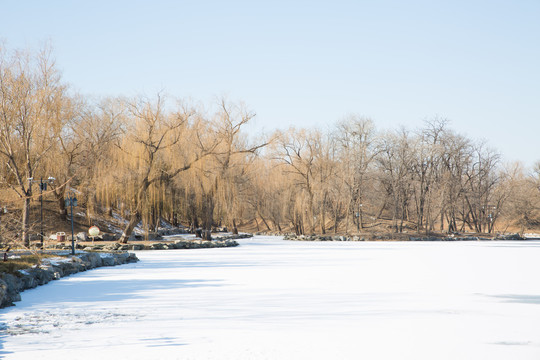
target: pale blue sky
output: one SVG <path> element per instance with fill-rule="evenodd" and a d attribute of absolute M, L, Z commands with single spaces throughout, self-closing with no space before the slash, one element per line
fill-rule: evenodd
<path fill-rule="evenodd" d="M 176 97 L 188 97 L 208 103 L 217 96 L 226 95 L 233 100 L 242 100 L 257 113 L 254 129 L 270 131 L 275 128 L 319 126 L 323 128 L 350 113 L 356 113 L 373 119 L 378 128 L 419 127 L 426 118 L 438 116 L 450 119 L 452 128 L 474 139 L 484 138 L 504 155 L 505 161 L 522 160 L 528 167 L 540 158 L 540 0 L 368 1 L 238 1 L 94 0 L 90 1 L 28 0 L 0 0 L 0 35 L 10 48 L 28 47 L 37 48 L 47 40 L 53 43 L 58 65 L 63 71 L 65 80 L 81 93 L 95 95 L 151 95 L 162 89 Z"/>

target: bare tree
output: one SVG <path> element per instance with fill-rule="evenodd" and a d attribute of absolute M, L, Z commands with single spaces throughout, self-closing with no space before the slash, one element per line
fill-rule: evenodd
<path fill-rule="evenodd" d="M 366 206 L 366 194 L 367 186 L 366 182 L 369 181 L 369 172 L 374 160 L 378 153 L 377 141 L 374 124 L 371 120 L 355 115 L 350 115 L 345 120 L 338 124 L 336 134 L 337 141 L 340 147 L 340 162 L 342 166 L 342 170 L 338 173 L 338 177 L 342 178 L 347 190 L 348 199 L 347 210 L 347 218 L 346 223 L 349 223 L 349 216 L 352 215 L 353 220 L 356 224 L 358 232 L 364 227 L 363 210 Z"/>
<path fill-rule="evenodd" d="M 534 183 L 538 191 L 540 192 L 540 161 L 537 161 L 534 165 L 533 170 L 531 176 L 532 180 Z"/>
<path fill-rule="evenodd" d="M 434 202 L 438 185 L 441 179 L 441 158 L 443 154 L 443 147 L 441 143 L 446 135 L 448 120 L 437 117 L 426 122 L 426 126 L 419 131 L 416 153 L 412 169 L 414 176 L 414 184 L 413 191 L 416 213 L 416 225 L 418 233 L 424 226 L 427 233 L 432 230 L 435 217 L 433 213 L 435 205 Z"/>
<path fill-rule="evenodd" d="M 412 168 L 415 157 L 415 148 L 413 140 L 405 129 L 402 129 L 398 132 L 390 132 L 384 135 L 381 139 L 381 150 L 377 157 L 378 166 L 382 174 L 381 180 L 387 193 L 392 200 L 392 221 L 395 232 L 403 232 L 404 223 L 408 218 L 408 208 L 412 186 Z"/>
<path fill-rule="evenodd" d="M 7 164 L 11 177 L 3 179 L 10 187 L 23 200 L 22 222 L 22 234 L 24 245 L 29 246 L 29 233 L 30 221 L 29 217 L 30 203 L 33 193 L 30 179 L 34 177 L 45 156 L 55 143 L 64 126 L 66 97 L 67 87 L 62 84 L 59 72 L 57 71 L 49 49 L 43 50 L 36 54 L 24 52 L 16 52 L 10 57 L 4 48 L 0 48 L 0 154 Z"/>
<path fill-rule="evenodd" d="M 298 189 L 295 198 L 294 213 L 292 217 L 297 232 L 304 232 L 304 225 L 306 222 L 310 232 L 314 232 L 314 209 L 316 173 L 316 160 L 318 143 L 316 139 L 319 137 L 312 132 L 303 129 L 297 130 L 292 128 L 286 133 L 280 134 L 277 138 L 275 153 L 274 157 L 285 165 L 283 169 L 285 173 L 292 177 L 292 185 Z"/>
<path fill-rule="evenodd" d="M 464 197 L 468 211 L 464 220 L 473 226 L 476 232 L 481 232 L 486 231 L 491 233 L 495 222 L 499 214 L 501 204 L 493 202 L 493 192 L 499 180 L 496 172 L 496 168 L 500 159 L 500 155 L 489 148 L 488 149 L 482 141 L 472 148 L 473 153 L 472 160 L 465 169 L 464 177 L 465 175 Z"/>
<path fill-rule="evenodd" d="M 189 108 L 183 108 L 174 114 L 168 115 L 165 110 L 165 105 L 162 96 L 158 94 L 156 102 L 141 97 L 127 103 L 129 122 L 126 126 L 126 132 L 119 146 L 119 156 L 115 165 L 117 169 L 122 169 L 122 164 L 127 165 L 123 175 L 130 184 L 131 195 L 129 220 L 120 239 L 120 243 L 126 243 L 134 229 L 140 220 L 146 204 L 146 198 L 149 188 L 161 181 L 167 181 L 173 179 L 179 174 L 189 169 L 198 161 L 212 152 L 215 145 L 207 147 L 201 136 L 196 130 L 190 133 L 195 146 L 199 148 L 199 152 L 191 153 L 191 158 L 178 147 L 182 138 L 187 135 L 190 120 L 196 115 L 195 111 Z M 176 154 L 176 162 L 167 162 L 164 158 L 165 154 Z"/>
<path fill-rule="evenodd" d="M 513 163 L 503 169 L 501 176 L 501 180 L 495 191 L 499 198 L 503 197 L 505 201 L 502 202 L 501 211 L 510 225 L 519 225 L 521 235 L 528 229 L 540 225 L 540 193 L 538 191 L 534 176 L 527 176 L 523 167 L 520 163 Z"/>
<path fill-rule="evenodd" d="M 245 197 L 248 187 L 249 176 L 248 171 L 249 164 L 253 162 L 254 157 L 259 149 L 267 145 L 266 142 L 256 145 L 248 145 L 245 134 L 242 133 L 242 129 L 256 114 L 247 110 L 243 104 L 233 104 L 222 98 L 219 103 L 219 108 L 213 123 L 219 143 L 214 155 L 217 165 L 216 184 L 217 202 L 220 208 L 221 215 L 226 221 L 234 234 L 238 234 L 237 219 L 243 207 L 247 202 Z"/>

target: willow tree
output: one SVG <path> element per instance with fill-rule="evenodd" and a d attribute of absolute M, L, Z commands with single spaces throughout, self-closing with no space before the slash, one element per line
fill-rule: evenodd
<path fill-rule="evenodd" d="M 271 223 L 273 230 L 281 232 L 284 225 L 286 211 L 288 210 L 285 193 L 290 186 L 288 179 L 279 168 L 279 164 L 266 157 L 257 159 L 254 164 L 255 168 L 254 175 L 250 184 L 250 189 L 251 195 L 249 198 L 256 217 L 262 221 L 267 231 L 271 231 Z"/>
<path fill-rule="evenodd" d="M 72 160 L 73 164 L 72 168 L 65 168 L 63 176 L 70 180 L 74 176 L 73 183 L 77 185 L 86 201 L 87 218 L 90 220 L 96 211 L 101 211 L 102 207 L 111 215 L 114 202 L 114 194 L 110 192 L 112 177 L 107 173 L 111 170 L 112 158 L 115 147 L 119 142 L 121 138 L 126 117 L 126 106 L 122 100 L 117 98 L 104 98 L 95 103 L 87 104 L 78 120 L 70 130 L 72 138 L 70 142 L 62 142 L 63 156 L 70 158 L 70 150 L 76 148 L 78 153 L 76 157 Z M 64 188 L 55 189 L 58 198 L 63 196 Z"/>
<path fill-rule="evenodd" d="M 55 62 L 51 57 L 51 52 L 47 49 L 34 54 L 26 52 L 15 52 L 10 55 L 4 48 L 0 48 L 0 153 L 9 170 L 9 176 L 3 178 L 4 182 L 23 200 L 22 213 L 22 236 L 25 246 L 29 246 L 30 208 L 30 201 L 33 196 L 31 179 L 36 175 L 45 156 L 55 143 L 65 124 L 66 87 L 61 81 L 61 77 L 55 66 Z"/>
<path fill-rule="evenodd" d="M 51 147 L 44 158 L 42 166 L 42 173 L 46 176 L 53 176 L 57 179 L 49 185 L 51 187 L 57 206 L 58 213 L 67 220 L 67 210 L 65 204 L 65 197 L 66 189 L 69 185 L 73 185 L 73 180 L 78 172 L 78 168 L 81 164 L 85 164 L 84 158 L 86 154 L 84 143 L 88 140 L 85 138 L 78 137 L 76 132 L 80 128 L 81 120 L 85 113 L 85 103 L 82 97 L 72 97 L 63 99 L 63 106 L 62 118 L 57 121 L 63 125 L 61 131 L 56 134 L 56 138 Z"/>
<path fill-rule="evenodd" d="M 167 112 L 163 97 L 159 95 L 155 101 L 140 97 L 126 103 L 127 111 L 125 132 L 118 146 L 117 156 L 114 163 L 114 170 L 121 179 L 117 183 L 116 193 L 123 195 L 129 209 L 128 221 L 119 242 L 126 243 L 137 224 L 141 221 L 143 212 L 148 204 L 148 191 L 151 186 L 156 186 L 161 182 L 169 182 L 179 174 L 189 169 L 198 161 L 212 152 L 215 145 L 207 146 L 201 135 L 197 130 L 196 117 L 197 112 L 190 108 L 181 106 L 177 112 Z"/>
<path fill-rule="evenodd" d="M 248 170 L 259 149 L 267 145 L 267 141 L 254 145 L 248 144 L 247 138 L 242 132 L 243 127 L 251 121 L 256 114 L 246 109 L 245 105 L 227 102 L 225 99 L 221 99 L 218 110 L 215 115 L 213 124 L 219 141 L 214 158 L 216 162 L 216 186 L 217 198 L 221 213 L 234 234 L 238 234 L 237 219 L 240 215 L 243 207 L 247 202 L 245 198 L 248 188 L 249 175 Z"/>
<path fill-rule="evenodd" d="M 277 137 L 276 145 L 274 149 L 274 157 L 283 164 L 283 171 L 292 178 L 292 186 L 299 190 L 295 192 L 295 206 L 290 206 L 296 210 L 290 218 L 294 221 L 295 231 L 302 233 L 306 231 L 306 226 L 309 231 L 313 233 L 315 226 L 314 218 L 315 212 L 315 206 L 316 166 L 318 147 L 317 138 L 321 137 L 316 135 L 317 131 L 311 131 L 304 129 L 299 130 L 292 128 L 287 132 L 279 134 Z"/>

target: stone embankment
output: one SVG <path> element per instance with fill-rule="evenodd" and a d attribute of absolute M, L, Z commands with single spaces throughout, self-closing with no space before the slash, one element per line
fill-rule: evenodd
<path fill-rule="evenodd" d="M 17 301 L 21 300 L 20 292 L 36 287 L 66 276 L 98 267 L 119 265 L 138 261 L 136 255 L 125 251 L 184 249 L 214 248 L 233 247 L 240 245 L 234 239 L 251 238 L 252 234 L 244 233 L 235 235 L 228 234 L 216 235 L 213 240 L 187 239 L 179 239 L 172 241 L 147 244 L 141 243 L 134 243 L 124 244 L 116 243 L 85 245 L 77 244 L 76 249 L 86 251 L 68 258 L 45 258 L 40 266 L 18 271 L 15 275 L 0 272 L 0 308 L 12 305 Z M 47 249 L 62 250 L 71 250 L 71 242 L 53 244 Z"/>
<path fill-rule="evenodd" d="M 284 236 L 284 240 L 303 241 L 363 241 L 367 240 L 363 237 L 357 236 L 340 236 L 314 235 L 316 234 L 310 235 L 293 235 L 289 234 Z"/>
<path fill-rule="evenodd" d="M 87 253 L 81 253 L 71 257 L 66 257 L 45 258 L 40 266 L 35 266 L 31 268 L 23 270 L 19 270 L 16 275 L 4 273 L 0 273 L 0 309 L 11 305 L 15 302 L 21 300 L 20 292 L 46 284 L 51 281 L 80 272 L 99 267 L 106 266 L 112 266 L 130 263 L 139 261 L 136 255 L 126 252 L 116 252 L 106 253 L 91 252 Z"/>
<path fill-rule="evenodd" d="M 371 235 L 367 236 L 348 236 L 338 235 L 334 236 L 322 235 L 293 235 L 289 234 L 284 236 L 284 240 L 303 241 L 393 241 L 467 241 L 496 240 L 526 240 L 518 234 L 500 235 L 496 235 L 496 237 L 464 235 L 455 234 L 448 236 L 443 236 L 439 237 L 435 236 L 429 236 L 398 234 Z"/>
<path fill-rule="evenodd" d="M 96 245 L 84 248 L 84 250 L 132 250 L 136 251 L 145 250 L 159 250 L 182 249 L 218 248 L 229 247 L 234 247 L 240 245 L 234 240 L 214 240 L 210 241 L 206 240 L 177 240 L 173 242 L 161 242 L 149 244 L 125 244 L 115 243 L 107 245 Z"/>
<path fill-rule="evenodd" d="M 213 240 L 189 239 L 181 239 L 152 243 L 146 243 L 135 241 L 127 244 L 115 243 L 111 243 L 105 244 L 97 242 L 94 244 L 87 244 L 85 245 L 77 244 L 77 249 L 88 251 L 128 251 L 157 250 L 180 249 L 218 248 L 229 247 L 234 247 L 240 245 L 234 240 L 253 237 L 253 235 L 248 233 L 241 233 L 243 234 L 231 235 L 216 235 Z M 67 250 L 71 249 L 71 244 L 69 243 L 58 243 L 52 246 L 51 249 L 63 250 Z"/>

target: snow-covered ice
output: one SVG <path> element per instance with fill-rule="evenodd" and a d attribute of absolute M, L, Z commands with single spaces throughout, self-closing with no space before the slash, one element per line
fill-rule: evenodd
<path fill-rule="evenodd" d="M 259 359 L 540 359 L 540 241 L 517 242 L 288 242 L 276 237 L 256 237 L 239 241 L 241 247 L 231 248 L 137 252 L 140 262 L 111 268 L 102 268 L 71 276 L 23 293 L 21 303 L 0 312 L 0 321 L 3 325 L 0 341 L 0 356 L 9 359 Z"/>

